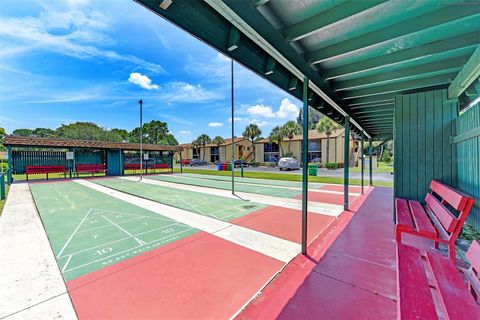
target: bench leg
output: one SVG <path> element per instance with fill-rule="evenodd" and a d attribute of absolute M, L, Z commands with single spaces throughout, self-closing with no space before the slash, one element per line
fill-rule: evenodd
<path fill-rule="evenodd" d="M 397 243 L 401 243 L 401 232 L 397 227 L 396 232 L 396 239 Z"/>
<path fill-rule="evenodd" d="M 434 248 L 438 250 L 439 248 L 439 242 L 435 241 L 434 241 Z"/>
<path fill-rule="evenodd" d="M 448 245 L 448 250 L 449 256 L 452 261 L 453 264 L 456 265 L 456 257 L 455 242 L 450 242 Z"/>

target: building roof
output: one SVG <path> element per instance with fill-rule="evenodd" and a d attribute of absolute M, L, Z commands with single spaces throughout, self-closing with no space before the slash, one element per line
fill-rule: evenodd
<path fill-rule="evenodd" d="M 364 131 L 368 137 L 379 138 L 393 135 L 394 106 L 397 95 L 448 87 L 448 99 L 458 99 L 461 107 L 477 95 L 480 52 L 480 18 L 480 7 L 477 1 L 454 0 L 450 1 L 285 1 L 281 0 L 257 1 L 214 0 L 206 1 L 174 1 L 166 8 L 151 0 L 135 0 L 158 15 L 163 17 L 297 98 L 303 100 L 303 77 L 309 78 L 308 104 L 341 124 L 345 123 L 346 115 L 349 115 L 351 131 L 359 135 Z M 416 110 L 416 102 L 410 107 Z M 418 101 L 418 108 L 423 105 Z"/>
<path fill-rule="evenodd" d="M 318 139 L 327 139 L 327 137 L 325 133 L 320 133 L 316 130 L 309 130 L 308 136 L 309 140 Z M 343 127 L 342 129 L 334 130 L 330 136 L 330 138 L 335 138 L 343 134 L 344 130 Z M 295 135 L 293 139 L 290 141 L 299 141 L 303 140 L 303 136 L 304 135 L 300 134 L 299 135 Z M 270 142 L 269 138 L 265 138 L 258 141 L 255 143 L 268 143 Z M 283 142 L 288 142 L 289 140 L 288 138 L 284 138 Z"/>
<path fill-rule="evenodd" d="M 227 138 L 223 140 L 226 141 L 222 144 L 219 145 L 221 146 L 227 146 L 232 144 L 232 140 L 231 138 Z M 246 138 L 242 137 L 236 137 L 234 142 L 237 143 L 246 140 Z M 188 143 L 184 144 L 179 145 L 184 148 L 192 148 L 192 143 Z M 211 143 L 209 144 L 207 144 L 206 147 L 216 147 L 217 145 L 218 144 Z"/>
<path fill-rule="evenodd" d="M 140 149 L 140 144 L 136 143 L 115 142 L 105 141 L 81 140 L 50 138 L 28 137 L 13 135 L 8 135 L 4 137 L 3 145 L 8 146 L 38 147 L 47 147 L 66 148 L 70 147 L 85 148 L 108 149 L 138 150 Z M 146 151 L 180 151 L 184 149 L 180 146 L 171 146 L 147 144 L 143 144 L 142 149 Z"/>

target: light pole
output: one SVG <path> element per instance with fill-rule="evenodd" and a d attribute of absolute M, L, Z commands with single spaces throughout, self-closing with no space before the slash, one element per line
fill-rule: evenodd
<path fill-rule="evenodd" d="M 143 108 L 142 110 L 143 102 L 141 98 L 138 102 L 139 103 L 140 119 L 140 177 L 139 181 L 142 181 L 143 175 L 143 118 L 142 120 L 143 114 Z"/>

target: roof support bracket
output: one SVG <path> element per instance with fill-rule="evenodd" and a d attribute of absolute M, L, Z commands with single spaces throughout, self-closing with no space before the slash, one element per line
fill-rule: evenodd
<path fill-rule="evenodd" d="M 269 75 L 274 73 L 276 64 L 276 60 L 269 56 L 267 59 L 266 67 L 265 71 L 265 75 Z"/>
<path fill-rule="evenodd" d="M 296 89 L 298 84 L 298 78 L 294 76 L 292 76 L 288 89 L 290 91 L 292 91 Z"/>
<path fill-rule="evenodd" d="M 448 99 L 452 100 L 458 98 L 474 81 L 480 77 L 480 44 L 475 51 L 466 63 L 462 69 L 448 88 Z"/>
<path fill-rule="evenodd" d="M 232 51 L 238 48 L 239 44 L 240 37 L 240 33 L 238 29 L 236 27 L 232 25 L 230 28 L 227 50 L 230 51 Z"/>

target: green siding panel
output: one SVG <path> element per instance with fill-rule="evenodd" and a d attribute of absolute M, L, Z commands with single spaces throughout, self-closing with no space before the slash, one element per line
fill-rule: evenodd
<path fill-rule="evenodd" d="M 425 195 L 429 190 L 429 185 L 433 178 L 452 186 L 457 169 L 454 164 L 455 148 L 450 144 L 453 122 L 457 113 L 457 104 L 446 101 L 447 90 L 429 91 L 395 96 L 395 196 L 399 197 L 424 201 Z"/>
<path fill-rule="evenodd" d="M 468 217 L 467 222 L 474 226 L 478 230 L 480 230 L 480 136 L 477 136 L 470 139 L 462 141 L 456 144 L 457 160 L 458 173 L 456 187 L 465 193 L 475 198 L 475 202 L 471 212 Z M 456 123 L 456 134 L 460 135 L 480 126 L 480 103 L 474 106 L 457 118 Z"/>

